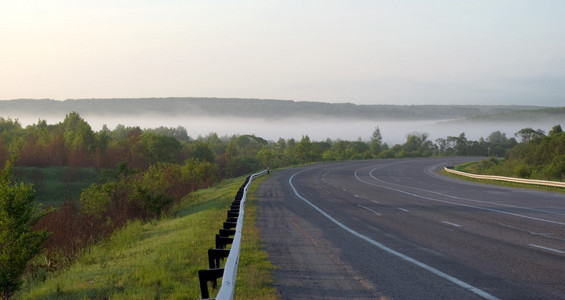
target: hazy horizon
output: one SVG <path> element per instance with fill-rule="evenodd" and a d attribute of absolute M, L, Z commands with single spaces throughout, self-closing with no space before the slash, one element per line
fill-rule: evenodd
<path fill-rule="evenodd" d="M 249 134 L 276 142 L 279 138 L 300 140 L 303 136 L 308 135 L 312 141 L 339 140 L 354 141 L 360 139 L 364 141 L 369 141 L 375 128 L 379 126 L 384 142 L 390 146 L 405 143 L 408 134 L 417 133 L 428 133 L 428 140 L 434 142 L 438 138 L 445 138 L 465 133 L 467 139 L 478 141 L 481 137 L 486 139 L 493 131 L 500 131 L 510 138 L 519 130 L 528 127 L 544 130 L 546 133 L 559 122 L 551 121 L 499 122 L 452 123 L 447 120 L 407 120 L 397 121 L 351 120 L 331 118 L 310 119 L 302 117 L 271 120 L 256 118 L 243 118 L 231 116 L 214 117 L 210 116 L 204 117 L 187 117 L 144 114 L 136 116 L 102 116 L 94 114 L 81 114 L 82 118 L 91 126 L 94 131 L 100 131 L 105 124 L 110 130 L 114 130 L 118 124 L 128 127 L 139 127 L 143 129 L 154 129 L 162 126 L 171 128 L 184 127 L 191 138 L 205 137 L 211 133 L 215 133 L 220 137 Z M 11 120 L 17 119 L 24 127 L 28 125 L 37 124 L 38 117 L 29 115 L 12 115 Z M 65 114 L 57 114 L 40 117 L 49 124 L 56 124 L 64 120 Z"/>
<path fill-rule="evenodd" d="M 0 12 L 0 38 L 3 42 L 0 52 L 0 99 L 52 99 L 204 97 L 270 99 L 337 103 L 414 105 L 425 104 L 461 104 L 563 106 L 565 94 L 565 2 L 559 0 L 533 1 L 519 0 L 447 2 L 438 0 L 422 1 L 265 1 L 148 1 L 144 0 L 96 1 L 7 1 Z"/>

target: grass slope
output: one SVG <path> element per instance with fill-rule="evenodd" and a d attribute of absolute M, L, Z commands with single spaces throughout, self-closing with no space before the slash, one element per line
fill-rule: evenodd
<path fill-rule="evenodd" d="M 15 299 L 80 299 L 194 299 L 201 298 L 197 270 L 207 268 L 207 250 L 214 247 L 214 238 L 226 217 L 226 212 L 238 189 L 244 181 L 242 177 L 228 180 L 219 185 L 192 193 L 185 198 L 172 217 L 144 224 L 138 221 L 132 222 L 115 234 L 104 244 L 95 246 L 83 254 L 73 266 L 61 273 L 48 275 L 44 282 L 26 284 Z M 255 227 L 256 207 L 252 194 L 260 182 L 254 181 L 248 193 L 244 224 L 243 240 L 236 287 L 236 298 L 276 298 L 275 292 L 271 287 L 271 278 L 270 273 L 273 267 L 266 259 L 268 255 L 260 248 L 257 228 Z M 218 291 L 211 291 L 212 297 Z"/>

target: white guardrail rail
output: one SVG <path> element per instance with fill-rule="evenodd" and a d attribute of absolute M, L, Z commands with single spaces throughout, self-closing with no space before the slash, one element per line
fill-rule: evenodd
<path fill-rule="evenodd" d="M 230 252 L 224 268 L 224 274 L 222 280 L 222 284 L 216 298 L 219 299 L 233 299 L 235 285 L 240 251 L 241 239 L 241 235 L 243 223 L 244 210 L 247 190 L 253 179 L 263 175 L 270 171 L 267 169 L 263 171 L 252 175 L 244 188 L 244 191 L 240 205 L 240 209 L 239 216 L 236 227 L 236 231 Z"/>
<path fill-rule="evenodd" d="M 221 300 L 228 299 L 233 299 L 235 285 L 240 252 L 245 203 L 247 190 L 253 179 L 269 173 L 269 168 L 257 173 L 251 175 L 241 188 L 232 205 L 232 210 L 228 211 L 228 218 L 224 224 L 224 229 L 220 229 L 220 234 L 216 236 L 216 249 L 209 249 L 209 258 L 210 270 L 199 270 L 202 298 L 208 298 L 207 281 L 213 281 L 214 287 L 216 278 L 222 277 L 222 282 L 216 298 Z M 223 258 L 227 256 L 227 259 L 224 268 L 219 268 L 219 258 Z M 226 237 L 221 235 L 228 231 L 233 234 L 233 238 Z M 239 205 L 238 213 L 233 213 L 234 204 Z M 225 249 L 225 245 L 231 243 L 231 249 Z M 235 230 L 229 229 L 230 225 L 235 225 Z M 237 218 L 236 224 L 233 224 L 234 218 Z"/>
<path fill-rule="evenodd" d="M 537 180 L 508 177 L 489 175 L 481 175 L 473 174 L 455 170 L 445 167 L 444 170 L 450 173 L 475 179 L 490 180 L 509 182 L 515 183 L 528 184 L 542 186 L 547 186 L 565 188 L 565 182 L 550 181 L 544 180 Z"/>

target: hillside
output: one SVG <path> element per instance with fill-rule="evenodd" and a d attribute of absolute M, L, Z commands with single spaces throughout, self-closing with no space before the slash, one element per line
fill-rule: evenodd
<path fill-rule="evenodd" d="M 475 121 L 484 122 L 535 122 L 542 121 L 544 122 L 549 121 L 557 123 L 561 122 L 565 122 L 565 107 L 555 107 L 553 108 L 544 108 L 531 110 L 527 110 L 509 111 L 486 115 L 478 115 L 470 117 L 465 120 L 466 121 L 477 122 Z"/>
<path fill-rule="evenodd" d="M 82 115 L 117 116 L 127 116 L 149 114 L 173 116 L 235 116 L 248 118 L 281 119 L 294 117 L 303 118 L 332 118 L 366 120 L 434 120 L 457 119 L 540 109 L 542 107 L 526 106 L 447 105 L 360 105 L 344 103 L 300 102 L 289 100 L 233 99 L 211 98 L 141 98 L 137 99 L 72 99 L 61 101 L 47 99 L 37 100 L 24 99 L 0 101 L 1 117 L 18 117 L 22 115 L 44 117 L 50 115 L 63 115 L 72 111 L 76 111 Z"/>

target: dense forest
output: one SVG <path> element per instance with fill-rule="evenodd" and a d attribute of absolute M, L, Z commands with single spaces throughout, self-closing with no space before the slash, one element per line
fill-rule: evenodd
<path fill-rule="evenodd" d="M 350 103 L 341 103 L 303 102 L 288 100 L 245 99 L 202 98 L 141 98 L 137 99 L 87 99 L 58 101 L 49 99 L 35 100 L 24 99 L 4 101 L 0 101 L 0 111 L 9 116 L 63 115 L 71 111 L 76 111 L 82 115 L 113 116 L 151 115 L 213 116 L 234 116 L 246 118 L 281 119 L 288 118 L 334 118 L 364 120 L 435 120 L 458 119 L 508 113 L 518 111 L 526 112 L 543 108 L 534 106 L 500 105 L 358 105 Z"/>
<path fill-rule="evenodd" d="M 41 170 L 51 168 L 64 170 L 65 180 L 71 181 L 83 170 L 90 170 L 96 174 L 96 179 L 75 198 L 58 199 L 58 207 L 32 225 L 35 229 L 50 233 L 43 250 L 45 261 L 33 263 L 28 275 L 34 279 L 41 274 L 40 270 L 54 271 L 68 266 L 82 249 L 106 237 L 132 219 L 148 220 L 161 217 L 190 192 L 208 186 L 225 178 L 247 174 L 267 167 L 276 168 L 312 162 L 383 158 L 422 157 L 446 155 L 460 155 L 505 157 L 505 160 L 491 159 L 482 164 L 481 172 L 496 171 L 515 176 L 562 180 L 565 174 L 565 135 L 558 124 L 546 136 L 543 131 L 526 128 L 509 137 L 499 131 L 492 132 L 488 137 L 473 141 L 466 138 L 465 133 L 429 141 L 427 133 L 415 132 L 408 134 L 403 144 L 390 145 L 383 143 L 380 128 L 367 128 L 373 135 L 355 141 L 335 140 L 313 141 L 305 134 L 300 140 L 280 138 L 275 142 L 252 135 L 219 136 L 214 133 L 196 138 L 190 137 L 183 127 L 146 129 L 119 125 L 112 129 L 105 127 L 95 132 L 78 112 L 70 112 L 61 123 L 49 124 L 43 120 L 24 127 L 17 120 L 0 118 L 0 166 L 13 177 L 13 182 L 24 181 L 38 185 L 44 180 Z M 31 185 L 25 185 L 26 199 L 30 197 Z M 12 181 L 4 180 L 4 184 L 13 189 Z"/>

